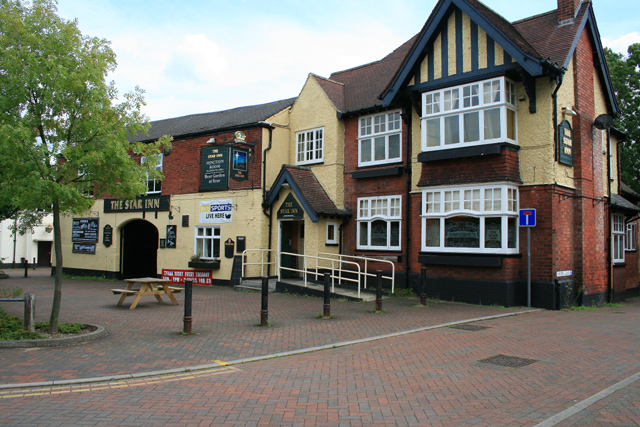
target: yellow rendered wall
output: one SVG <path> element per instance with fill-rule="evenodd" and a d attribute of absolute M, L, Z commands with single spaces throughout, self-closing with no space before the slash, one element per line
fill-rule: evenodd
<path fill-rule="evenodd" d="M 170 269 L 189 270 L 188 263 L 195 252 L 195 227 L 199 225 L 219 226 L 221 230 L 221 265 L 219 270 L 213 270 L 213 279 L 229 280 L 233 258 L 224 258 L 224 242 L 230 238 L 237 244 L 237 236 L 246 236 L 246 249 L 266 248 L 268 218 L 261 212 L 262 192 L 258 190 L 240 190 L 171 196 L 171 204 L 174 208 L 174 220 L 169 220 L 167 212 L 157 212 L 157 219 L 154 212 L 146 212 L 145 220 L 151 223 L 158 229 L 159 239 L 166 238 L 166 225 L 177 225 L 177 240 L 175 249 L 157 249 L 157 275 L 161 274 L 163 268 Z M 123 226 L 134 219 L 142 219 L 142 212 L 120 213 L 103 213 L 103 200 L 97 200 L 90 211 L 99 212 L 99 221 L 100 234 L 95 255 L 77 254 L 72 252 L 71 231 L 72 216 L 62 218 L 64 268 L 68 268 L 114 272 L 120 272 L 120 233 Z M 200 224 L 199 219 L 199 211 L 200 201 L 217 200 L 219 199 L 232 199 L 234 206 L 232 223 L 214 224 Z M 108 223 L 113 229 L 113 244 L 108 248 L 104 246 L 102 230 Z M 182 215 L 189 215 L 189 227 L 182 227 Z M 74 215 L 76 218 L 96 215 Z"/>
<path fill-rule="evenodd" d="M 272 145 L 270 150 L 266 152 L 266 180 L 265 187 L 268 191 L 279 173 L 283 164 L 295 164 L 295 154 L 290 151 L 289 142 L 291 138 L 290 123 L 290 109 L 286 109 L 269 118 L 266 121 L 274 124 L 275 128 L 272 134 Z M 263 150 L 268 146 L 269 136 L 268 129 L 263 130 Z"/>
<path fill-rule="evenodd" d="M 291 110 L 290 121 L 290 134 L 289 149 L 293 156 L 291 164 L 295 164 L 296 142 L 296 132 L 323 127 L 324 131 L 324 145 L 323 162 L 305 165 L 301 166 L 310 167 L 316 177 L 328 195 L 338 208 L 342 208 L 344 204 L 343 198 L 344 194 L 343 178 L 344 172 L 344 123 L 337 118 L 337 111 L 322 89 L 316 81 L 314 76 L 310 76 Z"/>

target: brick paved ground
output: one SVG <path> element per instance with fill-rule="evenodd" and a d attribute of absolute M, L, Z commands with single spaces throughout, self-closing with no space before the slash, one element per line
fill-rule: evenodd
<path fill-rule="evenodd" d="M 604 308 L 593 311 L 542 311 L 472 323 L 487 328 L 474 331 L 444 327 L 313 352 L 179 374 L 71 386 L 0 391 L 0 425 L 149 425 L 239 425 L 310 426 L 421 425 L 532 426 L 545 421 L 640 372 L 640 301 L 634 298 L 620 307 Z M 234 292 L 224 288 L 198 288 L 194 293 L 195 336 L 180 336 L 182 306 L 160 305 L 151 297 L 134 310 L 115 307 L 117 297 L 107 291 L 113 284 L 68 280 L 65 284 L 63 320 L 105 324 L 111 334 L 101 341 L 62 349 L 0 349 L 0 383 L 41 381 L 59 378 L 76 378 L 205 364 L 217 360 L 227 361 L 408 330 L 457 320 L 513 312 L 505 309 L 430 302 L 428 308 L 417 307 L 415 300 L 385 299 L 386 314 L 370 314 L 371 305 L 342 302 L 332 305 L 333 321 L 314 318 L 323 307 L 320 299 L 275 294 L 270 297 L 272 328 L 258 328 L 260 295 Z M 633 381 L 572 415 L 558 420 L 560 426 L 633 426 L 640 420 L 640 381 Z M 46 318 L 49 308 L 44 288 L 50 284 L 48 277 L 23 280 L 38 293 L 39 315 Z M 498 366 L 482 360 L 495 355 L 515 356 L 535 362 L 523 367 Z"/>

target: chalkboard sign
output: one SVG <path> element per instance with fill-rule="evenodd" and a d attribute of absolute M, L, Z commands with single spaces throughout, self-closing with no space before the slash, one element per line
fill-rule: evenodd
<path fill-rule="evenodd" d="M 73 252 L 76 253 L 91 254 L 95 254 L 96 249 L 96 245 L 94 244 L 82 244 L 74 243 L 73 246 Z"/>
<path fill-rule="evenodd" d="M 112 243 L 112 239 L 113 231 L 112 227 L 109 225 L 105 225 L 103 229 L 103 243 L 105 247 L 110 247 Z"/>
<path fill-rule="evenodd" d="M 96 243 L 98 242 L 99 226 L 99 218 L 74 218 L 72 222 L 72 242 L 87 242 Z"/>
<path fill-rule="evenodd" d="M 177 226 L 175 225 L 167 225 L 166 230 L 166 248 L 176 248 L 177 236 L 176 237 L 177 231 Z"/>
<path fill-rule="evenodd" d="M 235 256 L 233 261 L 232 270 L 230 281 L 230 285 L 233 286 L 240 285 L 242 277 L 242 256 Z"/>
<path fill-rule="evenodd" d="M 237 248 L 236 246 L 237 253 L 242 253 L 246 248 L 246 237 L 244 236 L 238 236 L 236 237 L 237 243 Z"/>
<path fill-rule="evenodd" d="M 215 147 L 207 147 L 202 149 L 201 170 L 201 190 L 206 191 L 228 190 L 229 162 L 229 147 L 225 146 L 219 146 Z"/>

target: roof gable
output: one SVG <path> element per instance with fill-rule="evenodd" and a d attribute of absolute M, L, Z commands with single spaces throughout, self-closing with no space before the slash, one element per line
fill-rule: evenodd
<path fill-rule="evenodd" d="M 283 165 L 282 169 L 268 193 L 265 200 L 268 207 L 275 202 L 279 192 L 284 184 L 288 184 L 312 222 L 318 223 L 320 216 L 337 217 L 346 217 L 351 216 L 347 210 L 337 208 L 313 173 L 310 168 L 297 166 Z"/>
<path fill-rule="evenodd" d="M 544 60 L 536 50 L 512 24 L 477 0 L 440 0 L 420 33 L 411 51 L 393 79 L 381 96 L 384 106 L 390 105 L 402 87 L 408 84 L 413 77 L 417 83 L 426 80 L 433 81 L 435 77 L 433 63 L 440 61 L 440 68 L 443 78 L 458 79 L 466 74 L 472 75 L 477 74 L 482 70 L 489 71 L 498 68 L 502 69 L 519 67 L 524 69 L 529 75 L 538 76 L 544 72 Z M 420 65 L 425 58 L 429 61 L 428 71 L 429 75 L 420 77 Z M 479 64 L 482 52 L 486 52 L 486 64 Z M 498 47 L 505 52 L 501 59 L 497 51 Z M 449 70 L 449 62 L 454 64 L 455 69 Z"/>

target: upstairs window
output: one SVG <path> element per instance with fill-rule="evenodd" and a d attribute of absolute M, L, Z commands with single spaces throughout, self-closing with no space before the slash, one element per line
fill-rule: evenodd
<path fill-rule="evenodd" d="M 162 189 L 162 183 L 161 179 L 150 179 L 148 176 L 147 183 L 147 188 L 148 186 L 147 194 L 156 194 L 161 193 Z M 162 172 L 163 168 L 163 154 L 159 154 L 155 156 L 156 168 L 155 166 L 156 171 Z M 143 164 L 149 161 L 146 157 L 142 157 L 141 162 Z"/>
<path fill-rule="evenodd" d="M 358 166 L 369 166 L 402 161 L 401 148 L 402 133 L 401 128 L 402 124 L 399 110 L 359 118 L 358 149 Z"/>
<path fill-rule="evenodd" d="M 515 83 L 508 79 L 502 77 L 425 93 L 422 95 L 423 107 L 421 127 L 422 135 L 422 150 L 424 151 L 462 147 L 497 142 L 507 142 L 517 143 L 517 96 Z"/>
<path fill-rule="evenodd" d="M 323 162 L 323 154 L 324 128 L 318 128 L 296 133 L 296 165 L 319 163 Z"/>

